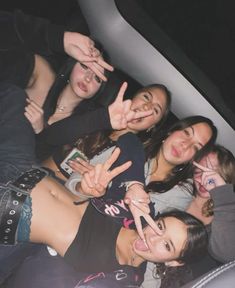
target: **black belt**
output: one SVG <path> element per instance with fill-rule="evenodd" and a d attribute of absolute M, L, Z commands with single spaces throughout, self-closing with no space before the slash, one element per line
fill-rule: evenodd
<path fill-rule="evenodd" d="M 11 244 L 15 244 L 15 236 L 20 216 L 22 206 L 26 198 L 37 183 L 41 181 L 44 177 L 48 175 L 47 171 L 40 168 L 35 168 L 26 172 L 17 179 L 16 181 L 8 183 L 6 187 L 9 187 L 10 189 L 5 210 L 2 217 L 0 229 L 0 243 L 7 245 Z"/>

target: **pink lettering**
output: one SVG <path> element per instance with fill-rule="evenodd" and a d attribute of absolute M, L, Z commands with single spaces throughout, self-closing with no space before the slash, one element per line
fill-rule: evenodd
<path fill-rule="evenodd" d="M 87 277 L 84 281 L 84 283 L 88 282 L 94 279 L 102 277 L 103 278 L 105 278 L 105 274 L 102 272 L 101 272 L 97 274 L 92 274 Z"/>
<path fill-rule="evenodd" d="M 125 228 L 129 228 L 132 223 L 134 222 L 134 220 L 126 218 L 125 217 L 123 221 L 123 225 Z"/>

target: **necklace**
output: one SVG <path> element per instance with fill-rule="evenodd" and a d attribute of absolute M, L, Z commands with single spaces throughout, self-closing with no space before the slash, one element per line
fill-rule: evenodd
<path fill-rule="evenodd" d="M 56 109 L 54 114 L 67 114 L 72 113 L 73 110 L 68 111 L 64 111 L 66 110 L 66 106 L 60 105 L 56 105 Z"/>

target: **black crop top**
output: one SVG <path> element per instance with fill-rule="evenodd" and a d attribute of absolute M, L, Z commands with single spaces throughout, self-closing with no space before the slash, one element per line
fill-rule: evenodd
<path fill-rule="evenodd" d="M 67 262 L 80 272 L 91 272 L 91 273 L 104 271 L 105 272 L 113 271 L 122 267 L 118 262 L 115 255 L 116 251 L 116 244 L 117 238 L 121 228 L 121 226 L 114 221 L 110 216 L 103 215 L 96 210 L 90 202 L 87 208 L 82 220 L 77 234 L 74 240 L 66 252 L 64 258 Z"/>

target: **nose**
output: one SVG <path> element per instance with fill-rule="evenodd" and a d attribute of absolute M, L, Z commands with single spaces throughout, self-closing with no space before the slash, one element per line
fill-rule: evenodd
<path fill-rule="evenodd" d="M 85 81 L 89 83 L 91 81 L 93 76 L 93 72 L 92 71 L 88 69 L 85 74 Z"/>
<path fill-rule="evenodd" d="M 186 141 L 182 141 L 181 145 L 182 147 L 185 151 L 191 148 L 192 145 L 193 147 L 193 142 L 190 140 L 184 140 Z"/>
<path fill-rule="evenodd" d="M 142 106 L 143 111 L 147 111 L 153 109 L 153 105 L 152 102 L 147 102 L 149 103 L 144 103 Z"/>

